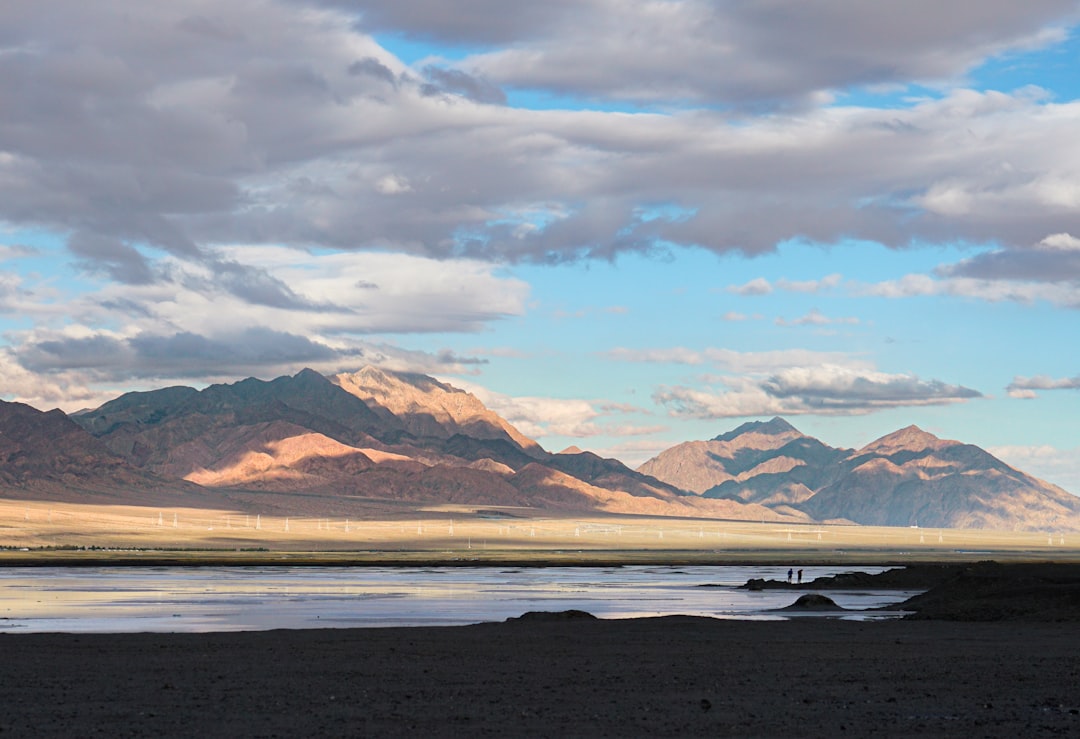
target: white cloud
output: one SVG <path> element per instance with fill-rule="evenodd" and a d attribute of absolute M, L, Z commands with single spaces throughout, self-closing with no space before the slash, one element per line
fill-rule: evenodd
<path fill-rule="evenodd" d="M 859 319 L 855 317 L 838 317 L 834 318 L 826 316 L 817 309 L 811 309 L 807 314 L 795 319 L 776 318 L 775 322 L 778 326 L 815 326 L 820 327 L 834 325 L 857 325 L 861 323 Z"/>
<path fill-rule="evenodd" d="M 1080 389 L 1080 375 L 1070 378 L 1054 378 L 1043 375 L 1031 377 L 1014 377 L 1013 381 L 1007 386 L 1007 391 L 1010 396 L 1016 398 L 1029 399 L 1037 397 L 1037 391 L 1068 389 Z"/>
<path fill-rule="evenodd" d="M 467 390 L 475 395 L 489 408 L 501 416 L 529 437 L 539 440 L 550 437 L 590 438 L 604 436 L 622 437 L 647 435 L 666 430 L 665 425 L 638 425 L 609 420 L 612 416 L 641 412 L 636 408 L 628 405 L 595 400 L 506 395 L 454 377 L 452 384 Z"/>
<path fill-rule="evenodd" d="M 477 360 L 394 349 L 361 337 L 382 333 L 475 332 L 495 320 L 524 313 L 529 288 L 524 282 L 497 274 L 490 264 L 466 260 L 444 262 L 401 254 L 313 254 L 280 247 L 233 247 L 220 250 L 225 264 L 238 264 L 233 257 L 257 261 L 260 276 L 291 286 L 286 302 L 256 304 L 220 287 L 216 277 L 204 266 L 179 260 L 166 259 L 169 280 L 147 285 L 106 284 L 96 291 L 62 301 L 63 296 L 22 289 L 14 290 L 8 305 L 39 319 L 34 329 L 9 331 L 10 356 L 26 370 L 40 374 L 46 383 L 76 369 L 83 374 L 82 383 L 157 378 L 245 375 L 265 376 L 292 372 L 306 365 L 327 371 L 393 361 L 393 368 L 418 371 L 472 368 Z M 79 383 L 71 383 L 75 399 Z"/>
<path fill-rule="evenodd" d="M 592 451 L 602 457 L 618 459 L 631 468 L 636 468 L 649 459 L 685 440 L 681 439 L 671 441 L 652 439 L 634 439 L 611 445 L 590 448 Z"/>
<path fill-rule="evenodd" d="M 96 407 L 117 394 L 93 388 L 90 379 L 83 373 L 76 370 L 67 370 L 46 376 L 24 369 L 9 350 L 0 348 L 0 375 L 4 377 L 3 396 L 5 400 L 25 403 L 43 411 L 58 407 L 66 412 Z"/>
<path fill-rule="evenodd" d="M 726 288 L 728 292 L 743 296 L 762 296 L 772 293 L 773 288 L 769 281 L 764 278 L 758 277 L 742 285 L 730 286 Z"/>
<path fill-rule="evenodd" d="M 818 293 L 830 290 L 838 286 L 842 280 L 842 275 L 833 273 L 819 280 L 798 281 L 794 281 L 783 278 L 776 281 L 776 288 L 792 292 L 811 293 Z"/>
<path fill-rule="evenodd" d="M 1062 448 L 1046 445 L 1026 446 L 1022 445 L 989 446 L 988 451 L 1012 466 L 1029 474 L 1057 485 L 1076 495 L 1080 495 L 1080 469 L 1077 468 L 1076 461 L 1080 456 L 1080 447 Z"/>
<path fill-rule="evenodd" d="M 1080 308 L 1080 284 L 1067 283 L 1053 284 L 1031 281 L 1004 279 L 980 279 L 961 277 L 936 278 L 926 274 L 909 274 L 898 279 L 869 284 L 851 284 L 851 293 L 856 296 L 874 296 L 894 299 L 925 296 L 944 296 L 974 299 L 989 302 L 1011 302 L 1030 304 L 1044 301 L 1059 307 L 1070 308 Z"/>
<path fill-rule="evenodd" d="M 395 195 L 414 191 L 406 178 L 399 176 L 390 174 L 382 177 L 377 180 L 374 186 L 377 192 L 387 195 Z"/>

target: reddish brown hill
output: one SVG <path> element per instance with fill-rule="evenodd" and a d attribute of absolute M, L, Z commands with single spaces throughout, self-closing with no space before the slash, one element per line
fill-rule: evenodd
<path fill-rule="evenodd" d="M 912 426 L 888 435 L 851 454 L 841 465 L 842 472 L 836 481 L 821 488 L 800 507 L 817 518 L 843 517 L 863 524 L 1033 530 L 1080 529 L 1080 499 L 1062 489 L 1018 471 L 976 446 L 942 439 Z"/>
<path fill-rule="evenodd" d="M 543 453 L 538 444 L 521 433 L 506 421 L 487 408 L 472 394 L 422 374 L 397 372 L 367 366 L 354 373 L 343 373 L 332 376 L 329 380 L 363 401 L 382 418 L 394 419 L 416 438 L 433 437 L 443 439 L 459 436 L 480 440 L 505 440 L 530 453 Z"/>
<path fill-rule="evenodd" d="M 637 471 L 687 491 L 701 494 L 727 481 L 734 480 L 742 473 L 769 458 L 771 453 L 793 440 L 804 437 L 801 433 L 781 418 L 774 418 L 767 422 L 752 422 L 744 424 L 734 430 L 708 441 L 692 441 L 676 445 L 638 467 Z"/>
<path fill-rule="evenodd" d="M 181 503 L 201 499 L 197 486 L 169 481 L 137 469 L 83 429 L 60 410 L 42 412 L 25 404 L 0 401 L 0 497 L 20 499 L 45 499 L 66 502 L 104 502 L 137 504 L 165 499 L 172 503 Z"/>
<path fill-rule="evenodd" d="M 798 433 L 779 418 L 764 424 L 746 424 L 709 442 L 694 442 L 674 447 L 638 469 L 652 472 L 668 482 L 694 480 L 699 489 L 704 480 L 721 479 L 719 483 L 703 491 L 704 496 L 765 505 L 782 512 L 801 511 L 817 520 L 843 519 L 869 525 L 1046 530 L 1080 530 L 1080 499 L 1059 488 L 1018 471 L 978 447 L 941 439 L 914 426 L 895 431 L 856 451 L 836 449 Z"/>

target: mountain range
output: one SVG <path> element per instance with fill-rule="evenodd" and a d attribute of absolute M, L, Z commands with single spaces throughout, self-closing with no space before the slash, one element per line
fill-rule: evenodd
<path fill-rule="evenodd" d="M 789 515 L 804 514 L 817 521 L 843 520 L 866 525 L 917 526 L 1011 530 L 1076 529 L 1080 511 L 1080 499 L 1056 486 L 1016 470 L 977 446 L 939 438 L 914 426 L 895 431 L 857 450 L 834 448 L 800 432 L 782 418 L 774 418 L 767 422 L 750 422 L 708 441 L 692 441 L 672 447 L 640 466 L 637 470 L 707 498 L 755 503 Z"/>
<path fill-rule="evenodd" d="M 70 415 L 0 401 L 0 497 L 65 501 L 184 505 L 304 515 L 346 515 L 371 502 L 408 506 L 455 503 L 560 512 L 604 512 L 785 522 L 842 521 L 865 524 L 973 527 L 1004 529 L 1080 529 L 1080 499 L 1010 467 L 977 447 L 939 439 L 910 426 L 858 450 L 836 449 L 803 434 L 782 419 L 745 424 L 712 440 L 680 443 L 634 470 L 618 461 L 575 449 L 551 454 L 465 391 L 427 376 L 366 367 L 357 372 L 324 376 L 310 369 L 269 381 L 252 378 L 205 388 L 175 387 L 126 394 L 93 409 Z"/>
<path fill-rule="evenodd" d="M 588 452 L 552 455 L 483 405 L 475 396 L 424 375 L 393 372 L 367 367 L 355 373 L 326 377 L 309 369 L 270 381 L 251 379 L 204 388 L 173 387 L 147 392 L 133 392 L 71 417 L 88 438 L 135 470 L 165 483 L 183 482 L 219 494 L 223 506 L 268 510 L 296 515 L 347 515 L 360 503 L 374 501 L 429 505 L 444 503 L 522 507 L 545 511 L 586 511 L 777 520 L 804 519 L 757 505 L 722 499 L 705 499 Z"/>

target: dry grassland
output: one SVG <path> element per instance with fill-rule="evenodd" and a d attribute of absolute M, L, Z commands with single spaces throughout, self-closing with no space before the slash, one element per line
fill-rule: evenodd
<path fill-rule="evenodd" d="M 787 561 L 814 562 L 935 561 L 983 559 L 1043 559 L 1080 561 L 1080 537 L 1076 534 L 828 525 L 798 525 L 739 521 L 592 514 L 557 516 L 524 509 L 442 506 L 402 510 L 383 509 L 355 519 L 280 516 L 188 508 L 83 505 L 0 500 L 0 562 L 33 550 L 35 555 L 67 560 L 78 549 L 189 551 L 192 558 L 213 551 L 218 558 L 242 552 L 242 559 L 263 559 L 255 549 L 271 553 L 304 553 L 317 560 L 379 561 L 392 560 L 500 561 L 510 559 L 557 561 L 669 561 L 692 562 Z"/>

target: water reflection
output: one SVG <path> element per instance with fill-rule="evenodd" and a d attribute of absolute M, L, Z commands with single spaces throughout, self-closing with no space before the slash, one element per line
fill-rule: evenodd
<path fill-rule="evenodd" d="M 289 567 L 75 568 L 0 568 L 0 632 L 130 632 L 149 631 L 182 632 L 255 630 L 291 628 L 453 625 L 502 620 L 528 611 L 581 609 L 605 619 L 680 614 L 728 618 L 784 618 L 768 611 L 791 604 L 799 594 L 788 591 L 746 591 L 737 588 L 751 578 L 784 578 L 787 571 L 774 567 L 679 567 L 629 566 L 617 568 L 567 567 L 519 568 L 480 567 L 354 568 Z M 914 593 L 891 591 L 829 591 L 828 596 L 845 608 L 866 609 L 897 603 Z M 804 574 L 807 581 L 842 570 L 807 567 Z M 882 614 L 845 614 L 843 618 L 880 618 Z M 882 568 L 859 568 L 872 573 Z"/>

